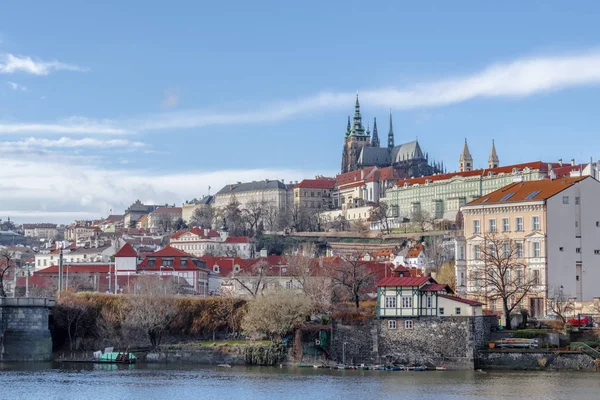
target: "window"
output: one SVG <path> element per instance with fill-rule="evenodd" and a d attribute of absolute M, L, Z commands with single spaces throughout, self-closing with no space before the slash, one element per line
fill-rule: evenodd
<path fill-rule="evenodd" d="M 569 204 L 569 196 L 563 196 L 563 204 Z"/>
<path fill-rule="evenodd" d="M 401 301 L 402 299 L 402 308 L 412 308 L 412 297 L 410 296 L 402 296 Z"/>
<path fill-rule="evenodd" d="M 286 281 L 286 289 L 292 289 L 292 282 L 290 281 Z"/>
<path fill-rule="evenodd" d="M 600 255 L 600 250 L 594 250 L 594 254 L 596 255 Z"/>
<path fill-rule="evenodd" d="M 535 191 L 531 193 L 524 199 L 530 200 L 528 199 L 531 199 L 536 196 L 536 195 L 540 193 L 540 191 Z"/>
<path fill-rule="evenodd" d="M 540 230 L 540 220 L 539 216 L 533 216 L 532 218 L 532 222 L 533 230 Z"/>
<path fill-rule="evenodd" d="M 490 219 L 489 222 L 489 232 L 493 233 L 496 232 L 496 220 L 494 219 Z"/>
<path fill-rule="evenodd" d="M 579 225 L 578 221 L 575 221 L 575 227 L 578 228 L 579 226 Z"/>
<path fill-rule="evenodd" d="M 503 232 L 508 232 L 510 229 L 510 225 L 509 218 L 503 218 Z"/>
<path fill-rule="evenodd" d="M 431 297 L 430 295 L 426 297 L 426 300 L 427 308 L 432 308 L 432 295 Z"/>
<path fill-rule="evenodd" d="M 506 242 L 504 243 L 503 244 L 503 257 L 505 258 L 509 258 L 511 254 L 511 248 L 510 243 Z"/>
<path fill-rule="evenodd" d="M 397 324 L 396 320 L 388 320 L 388 329 L 397 329 Z"/>
<path fill-rule="evenodd" d="M 414 322 L 411 320 L 405 320 L 405 329 L 413 329 L 414 327 Z"/>
<path fill-rule="evenodd" d="M 523 218 L 521 217 L 517 217 L 516 220 L 516 231 L 518 232 L 522 232 L 524 231 L 523 224 Z"/>
<path fill-rule="evenodd" d="M 532 270 L 532 278 L 533 284 L 538 285 L 540 284 L 540 271 L 538 270 Z"/>
<path fill-rule="evenodd" d="M 460 307 L 456 307 L 455 309 L 455 313 L 456 315 L 460 315 L 461 313 L 461 309 Z"/>
<path fill-rule="evenodd" d="M 540 257 L 540 243 L 538 242 L 533 242 L 533 257 L 537 257 L 536 258 Z"/>
<path fill-rule="evenodd" d="M 576 253 L 581 253 L 581 248 L 576 248 Z"/>
<path fill-rule="evenodd" d="M 480 221 L 478 220 L 474 220 L 473 223 L 473 232 L 476 233 L 480 233 Z"/>
<path fill-rule="evenodd" d="M 396 308 L 396 296 L 386 296 L 385 299 L 385 308 Z"/>
<path fill-rule="evenodd" d="M 517 284 L 521 285 L 524 283 L 524 279 L 523 272 L 521 269 L 517 269 L 516 272 L 516 280 Z"/>
<path fill-rule="evenodd" d="M 473 257 L 475 260 L 479 260 L 481 255 L 480 246 L 478 245 L 474 245 L 473 248 Z"/>
<path fill-rule="evenodd" d="M 509 193 L 507 194 L 500 199 L 500 201 L 505 201 L 509 200 L 512 196 L 514 196 L 515 193 Z"/>
<path fill-rule="evenodd" d="M 439 315 L 444 315 L 444 309 L 445 308 L 441 307 L 439 309 Z"/>
<path fill-rule="evenodd" d="M 523 243 L 519 242 L 517 243 L 516 244 L 516 254 L 517 258 L 523 258 Z"/>
<path fill-rule="evenodd" d="M 580 204 L 580 197 L 575 197 L 575 204 L 578 205 Z"/>
<path fill-rule="evenodd" d="M 465 259 L 464 248 L 465 247 L 461 246 L 459 248 L 459 258 L 460 260 L 464 260 Z"/>
<path fill-rule="evenodd" d="M 459 286 L 465 286 L 465 276 L 464 272 L 460 272 Z"/>
<path fill-rule="evenodd" d="M 564 247 L 559 247 L 559 251 L 563 252 L 564 251 Z"/>

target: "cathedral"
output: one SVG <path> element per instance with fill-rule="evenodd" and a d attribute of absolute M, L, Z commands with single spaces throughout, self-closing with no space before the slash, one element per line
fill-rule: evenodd
<path fill-rule="evenodd" d="M 400 178 L 406 178 L 432 175 L 436 173 L 442 173 L 444 169 L 443 163 L 429 163 L 428 154 L 423 152 L 420 147 L 418 141 L 414 141 L 395 146 L 392 117 L 390 112 L 389 130 L 387 141 L 387 145 L 381 148 L 376 119 L 374 121 L 372 138 L 368 125 L 366 131 L 362 123 L 359 100 L 357 94 L 352 124 L 349 116 L 345 135 L 342 159 L 341 174 L 367 167 L 376 166 L 380 168 L 392 166 Z"/>

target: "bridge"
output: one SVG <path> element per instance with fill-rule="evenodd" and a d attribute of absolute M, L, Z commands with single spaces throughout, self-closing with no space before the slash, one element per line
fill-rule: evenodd
<path fill-rule="evenodd" d="M 44 298 L 17 297 L 19 298 L 0 298 L 0 361 L 52 361 L 52 340 L 49 328 L 49 311 L 55 302 Z"/>

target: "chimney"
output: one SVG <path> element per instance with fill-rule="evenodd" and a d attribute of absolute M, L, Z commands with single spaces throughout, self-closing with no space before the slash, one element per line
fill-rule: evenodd
<path fill-rule="evenodd" d="M 559 166 L 561 166 L 561 168 L 563 164 L 563 160 L 561 159 L 560 159 L 558 161 Z"/>
<path fill-rule="evenodd" d="M 364 169 L 361 169 L 360 177 L 362 181 L 363 178 L 364 180 Z"/>
<path fill-rule="evenodd" d="M 571 159 L 571 166 L 575 166 L 575 160 L 573 159 Z"/>

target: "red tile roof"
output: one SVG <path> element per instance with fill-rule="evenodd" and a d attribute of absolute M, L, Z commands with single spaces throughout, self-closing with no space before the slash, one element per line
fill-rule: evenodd
<path fill-rule="evenodd" d="M 180 270 L 196 270 L 201 269 L 205 266 L 205 262 L 196 257 L 178 249 L 168 246 L 163 249 L 147 255 L 139 265 L 137 270 L 152 271 L 159 271 L 163 263 L 163 258 L 173 258 L 173 265 L 172 269 L 175 271 Z M 150 258 L 154 258 L 154 267 L 149 265 Z M 185 264 L 181 262 L 185 260 Z M 195 262 L 199 262 L 198 266 Z"/>
<path fill-rule="evenodd" d="M 361 182 L 363 182 L 365 178 L 367 178 L 370 173 L 376 168 L 374 167 L 368 167 L 363 169 L 340 174 L 336 178 L 336 186 L 343 186 L 352 185 Z M 364 171 L 363 179 L 361 177 L 361 172 Z"/>
<path fill-rule="evenodd" d="M 216 237 L 220 237 L 220 234 L 216 231 L 212 230 L 208 230 L 207 234 L 205 234 L 205 230 L 197 227 L 194 227 L 194 228 L 183 230 L 178 231 L 174 233 L 171 237 L 171 239 L 177 239 L 179 238 L 188 232 L 197 236 L 204 239 L 209 238 Z"/>
<path fill-rule="evenodd" d="M 548 171 L 548 165 L 551 165 L 553 169 L 561 166 L 557 163 L 546 163 L 539 161 L 526 163 L 510 165 L 489 169 L 481 169 L 469 171 L 448 173 L 401 180 L 397 181 L 396 185 L 400 187 L 404 186 L 405 183 L 409 185 L 420 184 L 425 184 L 427 181 L 432 182 L 446 180 L 456 176 L 462 177 L 483 176 L 488 176 L 490 172 L 496 175 L 503 173 L 507 174 L 512 173 L 514 169 L 521 171 L 525 168 L 532 170 Z"/>
<path fill-rule="evenodd" d="M 321 189 L 333 189 L 337 180 L 333 178 L 320 178 L 318 179 L 304 179 L 293 188 Z"/>
<path fill-rule="evenodd" d="M 240 268 L 245 267 L 247 261 L 237 257 L 215 257 L 211 255 L 205 255 L 199 258 L 206 263 L 207 269 L 214 271 L 214 267 L 216 264 L 219 268 L 218 275 L 225 277 L 230 275 L 233 271 L 235 265 L 239 265 Z"/>
<path fill-rule="evenodd" d="M 110 267 L 114 272 L 114 268 L 110 264 L 104 263 L 100 263 L 96 264 L 63 264 L 63 273 L 67 273 L 66 272 L 68 268 L 69 273 L 103 273 L 108 274 Z M 35 272 L 35 274 L 46 275 L 53 275 L 58 274 L 59 270 L 59 265 L 54 265 L 39 270 Z"/>
<path fill-rule="evenodd" d="M 482 305 L 482 303 L 472 300 L 466 299 L 456 296 L 440 294 L 439 297 L 441 297 L 459 302 L 473 306 L 477 306 Z"/>
<path fill-rule="evenodd" d="M 250 242 L 250 238 L 246 236 L 241 236 L 237 237 L 228 237 L 225 242 L 228 243 L 248 243 Z"/>
<path fill-rule="evenodd" d="M 133 248 L 129 243 L 125 243 L 121 248 L 114 256 L 115 258 L 118 257 L 137 257 L 137 254 Z"/>
<path fill-rule="evenodd" d="M 429 282 L 435 283 L 435 280 L 429 276 L 417 277 L 398 277 L 394 276 L 384 278 L 377 283 L 377 287 L 404 287 L 415 286 L 419 287 Z"/>
<path fill-rule="evenodd" d="M 422 244 L 418 244 L 414 246 L 407 252 L 406 258 L 415 258 L 419 257 L 419 256 L 423 250 L 423 246 Z"/>
<path fill-rule="evenodd" d="M 366 176 L 365 182 L 371 182 L 390 181 L 394 181 L 398 179 L 398 175 L 394 169 L 391 165 L 390 167 L 381 168 L 374 171 L 367 178 Z"/>
<path fill-rule="evenodd" d="M 500 189 L 490 193 L 468 203 L 469 205 L 503 203 L 509 203 L 535 201 L 545 200 L 574 185 L 574 184 L 587 178 L 594 179 L 590 177 L 584 176 L 583 177 L 567 178 L 562 178 L 551 180 L 541 180 L 518 182 L 512 183 Z"/>
<path fill-rule="evenodd" d="M 151 254 L 150 256 L 159 257 L 195 257 L 183 251 L 170 246 L 166 246 L 166 247 Z"/>
<path fill-rule="evenodd" d="M 431 292 L 444 291 L 450 293 L 452 292 L 451 288 L 447 285 L 445 284 L 433 283 L 429 283 L 431 284 L 427 284 L 420 289 L 422 291 L 433 291 Z"/>

